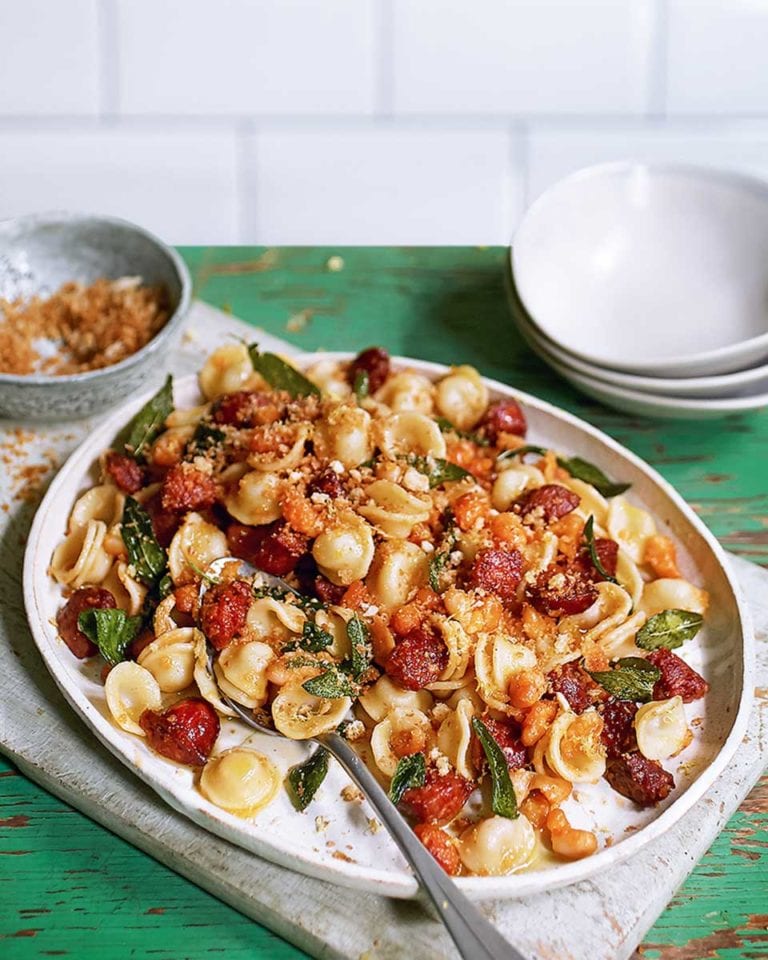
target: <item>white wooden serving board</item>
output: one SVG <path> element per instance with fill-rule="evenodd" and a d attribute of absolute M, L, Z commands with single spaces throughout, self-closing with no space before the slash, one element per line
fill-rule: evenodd
<path fill-rule="evenodd" d="M 317 957 L 350 960 L 429 960 L 456 955 L 448 937 L 418 902 L 397 901 L 343 889 L 273 865 L 202 830 L 172 810 L 97 743 L 67 705 L 41 661 L 26 625 L 21 589 L 22 546 L 38 499 L 37 490 L 92 427 L 93 421 L 47 426 L 12 424 L 0 421 L 0 647 L 0 749 L 32 780 L 205 889 Z M 597 879 L 521 900 L 484 903 L 483 908 L 509 938 L 534 960 L 609 960 L 628 957 L 760 775 L 768 759 L 768 699 L 757 697 L 744 743 L 719 781 L 673 829 L 626 863 L 611 868 Z M 198 369 L 203 355 L 231 335 L 254 337 L 254 328 L 198 302 L 192 310 L 185 338 L 171 366 L 178 376 Z M 752 606 L 757 638 L 757 687 L 768 688 L 768 572 L 735 557 L 731 560 Z M 258 341 L 268 349 L 289 353 L 292 347 L 260 331 Z"/>

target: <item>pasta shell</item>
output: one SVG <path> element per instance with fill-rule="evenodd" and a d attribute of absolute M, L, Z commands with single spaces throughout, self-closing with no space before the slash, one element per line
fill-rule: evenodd
<path fill-rule="evenodd" d="M 388 715 L 375 726 L 371 734 L 370 741 L 371 751 L 377 767 L 385 776 L 393 777 L 401 755 L 393 749 L 393 739 L 399 734 L 413 735 L 416 730 L 425 743 L 421 752 L 429 752 L 435 741 L 435 735 L 429 718 L 424 714 L 416 710 L 397 709 Z"/>
<path fill-rule="evenodd" d="M 282 687 L 272 704 L 272 715 L 275 728 L 286 737 L 299 740 L 312 738 L 335 729 L 347 714 L 351 706 L 351 698 L 328 699 L 316 697 L 306 691 L 299 684 L 290 684 Z"/>
<path fill-rule="evenodd" d="M 453 367 L 451 373 L 439 381 L 437 385 L 435 398 L 438 411 L 456 427 L 462 430 L 469 430 L 477 424 L 483 415 L 488 404 L 488 391 L 477 370 L 467 365 Z"/>
<path fill-rule="evenodd" d="M 580 782 L 597 783 L 606 770 L 606 760 L 605 749 L 601 739 L 603 720 L 594 710 L 588 710 L 579 715 L 565 710 L 555 720 L 545 738 L 544 748 L 547 765 L 558 776 L 572 783 Z"/>
<path fill-rule="evenodd" d="M 270 803 L 276 795 L 282 779 L 275 765 L 264 755 L 248 748 L 235 747 L 209 759 L 202 771 L 200 781 L 200 790 L 205 797 L 217 806 L 239 817 L 250 818 Z"/>
<path fill-rule="evenodd" d="M 176 693 L 193 684 L 195 663 L 195 630 L 191 628 L 177 628 L 161 635 L 143 649 L 138 658 L 138 663 L 152 674 L 163 693 Z"/>
<path fill-rule="evenodd" d="M 638 709 L 634 722 L 639 751 L 648 759 L 659 761 L 675 756 L 687 746 L 691 738 L 681 696 L 676 696 L 670 699 L 646 703 Z"/>
<path fill-rule="evenodd" d="M 358 702 L 372 719 L 377 722 L 397 709 L 427 713 L 433 705 L 433 696 L 425 690 L 411 691 L 403 688 L 393 682 L 385 673 L 384 674 L 358 698 Z"/>
<path fill-rule="evenodd" d="M 229 556 L 229 549 L 226 535 L 217 527 L 207 522 L 197 513 L 192 512 L 188 514 L 184 522 L 175 534 L 168 549 L 168 566 L 174 584 L 179 585 L 195 579 L 195 569 L 204 571 L 214 560 Z"/>
<path fill-rule="evenodd" d="M 438 730 L 437 737 L 437 745 L 440 750 L 449 760 L 459 775 L 471 780 L 475 778 L 476 772 L 471 757 L 471 746 L 472 732 L 471 721 L 475 711 L 470 699 L 461 699 L 457 704 L 455 710 L 443 720 Z"/>
<path fill-rule="evenodd" d="M 472 874 L 480 876 L 501 876 L 516 872 L 526 867 L 533 859 L 537 844 L 536 833 L 531 823 L 522 814 L 514 820 L 499 816 L 493 816 L 480 821 L 462 833 L 459 843 L 459 850 L 462 862 Z"/>
<path fill-rule="evenodd" d="M 152 674 L 137 663 L 130 661 L 120 662 L 110 670 L 105 681 L 105 697 L 110 713 L 117 724 L 126 731 L 141 736 L 145 735 L 138 722 L 144 710 L 158 711 L 162 704 L 161 690 Z"/>

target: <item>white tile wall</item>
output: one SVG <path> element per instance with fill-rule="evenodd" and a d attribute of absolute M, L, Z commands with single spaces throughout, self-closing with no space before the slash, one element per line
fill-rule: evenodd
<path fill-rule="evenodd" d="M 521 114 L 637 114 L 645 110 L 653 14 L 652 0 L 475 0 L 471 2 L 446 2 L 442 0 L 394 0 L 394 103 L 396 112 L 410 113 Z"/>
<path fill-rule="evenodd" d="M 1 0 L 0 5 L 0 115 L 25 115 L 96 114 L 99 108 L 99 52 L 98 43 L 99 21 L 98 0 L 71 0 L 53 3 L 48 0 Z"/>
<path fill-rule="evenodd" d="M 253 0 L 0 0 L 0 217 L 48 207 L 99 209 L 141 221 L 174 242 L 506 243 L 526 203 L 561 175 L 588 163 L 627 157 L 745 167 L 768 176 L 768 0 Z"/>
<path fill-rule="evenodd" d="M 371 114 L 374 100 L 374 0 L 159 0 L 118 0 L 117 35 L 121 110 L 131 114 Z"/>
<path fill-rule="evenodd" d="M 764 0 L 669 0 L 669 39 L 668 54 L 669 112 L 679 114 L 768 114 L 768 3 Z"/>
<path fill-rule="evenodd" d="M 330 131 L 269 131 L 256 135 L 250 143 L 248 166 L 253 192 L 249 196 L 245 221 L 248 234 L 269 237 L 273 243 L 306 243 L 397 244 L 406 236 L 409 243 L 507 243 L 512 225 L 521 213 L 522 179 L 511 160 L 510 139 L 505 131 L 461 130 L 402 130 L 395 136 L 385 129 L 351 130 L 339 129 Z"/>
<path fill-rule="evenodd" d="M 235 139 L 230 133 L 174 132 L 129 129 L 77 130 L 63 128 L 55 131 L 0 131 L 0 208 L 4 216 L 54 209 L 82 210 L 121 216 L 134 220 L 175 243 L 228 243 L 238 234 Z"/>

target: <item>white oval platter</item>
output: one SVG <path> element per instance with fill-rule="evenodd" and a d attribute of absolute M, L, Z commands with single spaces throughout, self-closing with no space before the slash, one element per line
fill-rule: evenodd
<path fill-rule="evenodd" d="M 602 844 L 597 854 L 580 862 L 556 863 L 543 852 L 531 869 L 512 876 L 459 878 L 458 884 L 475 899 L 518 897 L 585 879 L 628 857 L 660 835 L 693 806 L 724 768 L 743 736 L 752 699 L 752 636 L 745 605 L 717 541 L 673 489 L 646 464 L 594 427 L 540 400 L 487 379 L 493 397 L 514 396 L 524 405 L 529 423 L 529 440 L 594 461 L 611 477 L 632 483 L 629 499 L 653 512 L 659 526 L 677 539 L 683 574 L 710 592 L 712 602 L 704 630 L 684 648 L 685 659 L 708 679 L 712 687 L 705 699 L 687 707 L 696 734 L 693 742 L 675 762 L 676 788 L 667 800 L 652 810 L 640 810 L 602 783 L 578 786 L 566 809 L 575 825 L 595 829 Z M 407 866 L 365 802 L 343 800 L 339 793 L 349 781 L 334 763 L 322 789 L 305 814 L 295 812 L 285 791 L 253 820 L 242 820 L 210 804 L 196 789 L 194 772 L 152 753 L 143 739 L 120 730 L 108 716 L 98 662 L 77 661 L 57 635 L 54 618 L 62 602 L 61 589 L 47 573 L 51 554 L 64 533 L 71 506 L 80 492 L 95 482 L 98 457 L 132 415 L 150 398 L 148 393 L 110 414 L 68 460 L 49 488 L 32 525 L 24 561 L 24 600 L 33 637 L 47 666 L 68 701 L 99 740 L 175 809 L 206 829 L 273 862 L 323 880 L 389 896 L 406 898 L 416 896 L 418 887 Z M 253 733 L 238 722 L 224 720 L 218 750 L 247 740 L 272 758 L 283 772 L 309 754 L 307 745 Z M 175 401 L 180 407 L 200 403 L 195 377 L 187 377 L 175 383 Z M 395 368 L 411 367 L 435 378 L 446 371 L 442 365 L 394 357 Z M 300 366 L 325 358 L 344 359 L 347 353 L 302 355 L 294 360 Z M 109 784 L 104 784 L 104 803 L 109 804 Z"/>

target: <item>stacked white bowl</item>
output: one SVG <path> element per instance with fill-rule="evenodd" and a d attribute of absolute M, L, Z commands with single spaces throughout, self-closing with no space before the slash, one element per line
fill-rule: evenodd
<path fill-rule="evenodd" d="M 537 354 L 582 392 L 622 411 L 656 417 L 702 419 L 768 406 L 768 182 L 747 175 L 699 168 L 625 162 L 589 167 L 553 185 L 531 205 L 518 230 L 511 249 L 511 299 L 513 315 L 522 335 Z"/>

